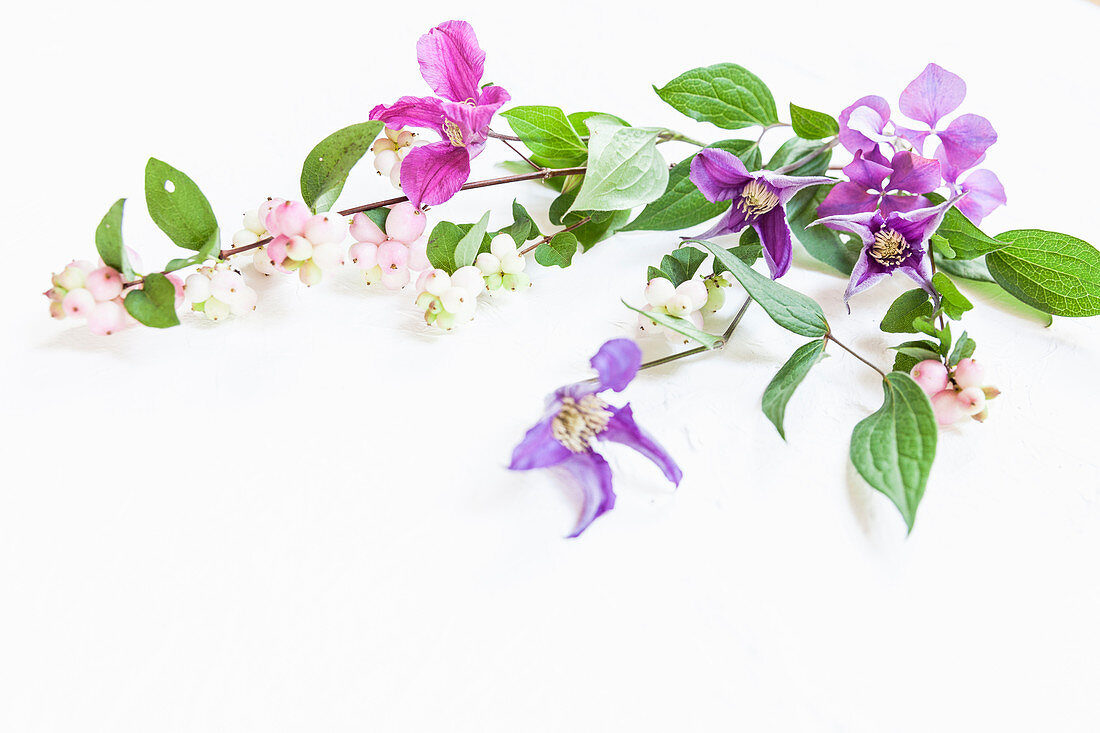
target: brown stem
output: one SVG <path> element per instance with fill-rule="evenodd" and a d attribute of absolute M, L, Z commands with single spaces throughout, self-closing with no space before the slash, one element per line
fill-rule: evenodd
<path fill-rule="evenodd" d="M 526 247 L 520 250 L 518 254 L 521 256 L 525 255 L 534 250 L 539 246 L 552 240 L 556 235 L 577 229 L 591 221 L 590 215 L 585 217 L 555 233 L 543 236 L 541 239 Z"/>
<path fill-rule="evenodd" d="M 835 338 L 831 333 L 826 333 L 824 338 L 831 341 L 863 363 L 873 369 L 885 380 L 888 375 L 872 363 L 858 354 Z"/>

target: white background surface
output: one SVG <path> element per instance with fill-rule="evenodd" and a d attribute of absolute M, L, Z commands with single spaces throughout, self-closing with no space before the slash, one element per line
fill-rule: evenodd
<path fill-rule="evenodd" d="M 48 273 L 94 252 L 93 229 L 114 198 L 130 196 L 125 236 L 152 264 L 176 255 L 143 211 L 142 169 L 149 154 L 179 166 L 203 186 L 227 234 L 264 195 L 296 195 L 300 161 L 316 141 L 403 93 L 427 94 L 415 67 L 414 40 L 431 25 L 454 16 L 471 19 L 488 54 L 486 78 L 510 89 L 515 103 L 610 111 L 638 124 L 665 124 L 715 140 L 725 133 L 681 118 L 649 90 L 694 66 L 735 60 L 764 77 L 778 100 L 834 112 L 868 92 L 891 99 L 932 59 L 966 78 L 970 91 L 962 110 L 988 115 L 1001 135 L 989 158 L 1011 199 L 986 228 L 1049 227 L 1100 242 L 1095 196 L 1100 9 L 1081 0 L 923 3 L 921 16 L 877 3 L 728 3 L 663 9 L 635 4 L 249 3 L 52 2 L 9 8 L 3 62 L 4 341 L 0 513 L 0 729 L 7 731 L 969 731 L 1098 730 L 1100 513 L 1096 440 L 1099 323 L 1058 319 L 1050 330 L 984 306 L 965 318 L 1002 395 L 989 422 L 946 431 L 912 537 L 889 502 L 866 487 L 846 462 L 849 429 L 881 401 L 874 374 L 839 352 L 818 367 L 789 405 L 786 445 L 758 410 L 761 390 L 799 341 L 753 309 L 727 351 L 643 375 L 624 396 L 685 468 L 677 493 L 638 455 L 611 450 L 620 504 L 577 541 L 564 540 L 577 506 L 548 473 L 510 474 L 502 466 L 553 387 L 585 376 L 590 353 L 633 322 L 618 298 L 639 299 L 646 268 L 671 244 L 669 235 L 631 234 L 602 244 L 566 271 L 533 268 L 534 290 L 492 303 L 464 333 L 439 338 L 419 326 L 408 295 L 367 292 L 350 269 L 309 291 L 293 280 L 261 282 L 260 311 L 248 318 L 100 338 L 46 316 Z M 838 332 L 884 365 L 889 360 L 876 321 L 906 282 L 885 284 L 843 313 L 841 278 L 798 267 L 786 282 L 821 300 Z M 531 184 L 462 195 L 434 215 L 467 222 L 491 206 L 502 224 L 513 196 L 544 212 L 549 193 Z M 345 205 L 388 197 L 392 191 L 365 167 L 347 185 Z M 490 177 L 507 149 L 490 147 L 473 175 Z"/>

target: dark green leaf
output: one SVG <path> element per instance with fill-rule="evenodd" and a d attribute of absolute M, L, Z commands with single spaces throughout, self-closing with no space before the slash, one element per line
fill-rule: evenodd
<path fill-rule="evenodd" d="M 677 286 L 692 278 L 708 255 L 694 247 L 685 246 L 677 249 L 662 258 L 660 270 L 667 274 L 673 285 Z"/>
<path fill-rule="evenodd" d="M 808 226 L 818 218 L 817 209 L 832 187 L 823 185 L 803 189 L 796 194 L 787 205 L 787 219 L 793 234 L 811 256 L 845 275 L 849 275 L 858 257 L 861 244 L 858 240 L 850 237 L 846 238 L 836 231 L 823 226 Z"/>
<path fill-rule="evenodd" d="M 818 140 L 839 134 L 839 122 L 830 115 L 797 106 L 792 102 L 789 106 L 794 133 L 800 137 L 809 140 Z"/>
<path fill-rule="evenodd" d="M 936 264 L 939 269 L 953 276 L 966 278 L 970 280 L 991 283 L 995 283 L 982 259 L 966 260 L 944 259 L 937 259 Z"/>
<path fill-rule="evenodd" d="M 709 242 L 700 241 L 741 283 L 748 293 L 768 314 L 779 325 L 797 334 L 812 337 L 823 337 L 828 331 L 828 324 L 821 308 L 815 301 L 754 271 L 739 258 L 720 247 Z"/>
<path fill-rule="evenodd" d="M 1011 242 L 1010 246 L 986 256 L 986 262 L 993 277 L 1008 292 L 1021 301 L 1050 314 L 1073 317 L 1100 315 L 1100 253 L 1089 243 L 1069 235 L 1032 229 L 1008 231 L 998 236 L 999 240 Z"/>
<path fill-rule="evenodd" d="M 300 179 L 301 190 L 304 202 L 315 212 L 328 212 L 339 196 L 352 169 L 369 149 L 384 127 L 383 121 L 368 121 L 343 128 L 328 136 L 314 147 L 304 161 Z"/>
<path fill-rule="evenodd" d="M 508 122 L 512 129 L 534 155 L 538 157 L 541 164 L 551 167 L 569 167 L 583 164 L 588 156 L 588 149 L 560 108 L 549 106 L 522 106 L 513 108 L 501 114 Z"/>
<path fill-rule="evenodd" d="M 937 444 L 938 430 L 929 399 L 917 384 L 906 374 L 896 371 L 888 374 L 883 384 L 885 401 L 879 410 L 859 423 L 853 430 L 850 451 L 852 463 L 863 478 L 875 489 L 886 495 L 898 508 L 911 532 L 916 512 L 925 490 Z"/>
<path fill-rule="evenodd" d="M 95 241 L 97 250 L 105 265 L 113 268 L 121 273 L 124 281 L 131 281 L 134 277 L 134 272 L 128 260 L 122 236 L 122 221 L 125 199 L 120 199 L 112 205 L 99 224 L 95 234 Z"/>
<path fill-rule="evenodd" d="M 569 266 L 573 257 L 576 253 L 579 242 L 573 232 L 559 232 L 548 242 L 539 245 L 534 252 L 534 258 L 541 266 L 556 266 L 564 268 Z"/>
<path fill-rule="evenodd" d="M 667 186 L 663 195 L 648 205 L 623 231 L 649 230 L 654 231 L 675 231 L 699 224 L 726 212 L 731 202 L 710 203 L 691 181 L 689 177 L 693 155 L 674 166 L 670 172 Z M 707 147 L 725 150 L 738 156 L 751 171 L 760 168 L 760 152 L 755 142 L 746 140 L 726 140 Z"/>
<path fill-rule="evenodd" d="M 721 337 L 712 335 L 697 329 L 689 320 L 654 311 L 648 312 L 630 305 L 624 301 L 622 301 L 626 307 L 686 337 L 699 343 L 708 349 L 712 349 L 722 343 Z"/>
<path fill-rule="evenodd" d="M 922 341 L 909 341 L 893 348 L 898 352 L 892 370 L 909 373 L 915 364 L 928 359 L 940 360 L 939 345 L 930 341 L 920 340 Z"/>
<path fill-rule="evenodd" d="M 771 381 L 765 390 L 762 399 L 762 410 L 785 441 L 785 434 L 783 425 L 786 407 L 795 390 L 807 375 L 812 367 L 825 356 L 824 351 L 825 339 L 815 339 L 796 350 Z"/>
<path fill-rule="evenodd" d="M 145 191 L 147 204 L 150 215 L 159 228 L 179 247 L 197 251 L 208 245 L 211 237 L 217 234 L 218 226 L 210 204 L 194 182 L 182 172 L 155 158 L 149 158 L 145 173 Z"/>
<path fill-rule="evenodd" d="M 998 250 L 1006 246 L 1007 242 L 986 235 L 956 208 L 952 207 L 947 212 L 936 234 L 946 240 L 949 246 L 954 252 L 952 259 L 965 260 L 976 259 L 990 252 Z M 925 196 L 936 205 L 944 200 L 942 196 L 933 193 Z"/>
<path fill-rule="evenodd" d="M 382 230 L 385 231 L 385 224 L 391 209 L 384 207 L 378 207 L 364 212 L 366 216 Z"/>
<path fill-rule="evenodd" d="M 968 337 L 967 333 L 963 332 L 957 342 L 948 359 L 948 366 L 955 366 L 961 359 L 971 357 L 976 349 L 976 344 L 974 340 Z"/>
<path fill-rule="evenodd" d="M 125 295 L 124 304 L 127 311 L 138 321 L 147 326 L 157 328 L 166 328 L 178 325 L 179 321 L 175 308 L 175 286 L 165 275 L 154 273 L 145 277 L 141 287 L 132 289 Z"/>
<path fill-rule="evenodd" d="M 178 258 L 169 261 L 163 270 L 166 272 L 171 272 L 202 263 L 209 259 L 216 259 L 220 253 L 220 238 L 216 231 L 206 245 L 194 255 L 186 258 Z"/>
<path fill-rule="evenodd" d="M 933 311 L 929 293 L 922 289 L 918 288 L 903 293 L 892 303 L 880 324 L 881 330 L 888 333 L 913 333 L 918 331 L 913 324 L 917 318 L 931 318 Z"/>
<path fill-rule="evenodd" d="M 514 200 L 512 205 L 513 223 L 501 230 L 501 232 L 510 235 L 517 245 L 521 246 L 526 242 L 542 236 L 535 222 L 524 207 Z"/>
<path fill-rule="evenodd" d="M 933 286 L 942 297 L 941 306 L 944 313 L 953 320 L 959 320 L 965 312 L 973 308 L 973 304 L 962 294 L 954 283 L 942 272 L 936 272 L 933 277 L 932 282 Z"/>
<path fill-rule="evenodd" d="M 451 222 L 441 221 L 432 229 L 427 245 L 427 256 L 433 267 L 442 269 L 449 273 L 453 273 L 457 268 L 455 261 L 455 249 L 467 232 Z"/>
<path fill-rule="evenodd" d="M 696 68 L 677 77 L 660 89 L 654 87 L 658 96 L 682 113 L 696 120 L 710 122 L 725 129 L 735 130 L 756 125 L 767 126 L 779 122 L 773 96 L 767 86 L 756 76 L 742 67 L 731 63 L 723 63 L 707 67 Z"/>

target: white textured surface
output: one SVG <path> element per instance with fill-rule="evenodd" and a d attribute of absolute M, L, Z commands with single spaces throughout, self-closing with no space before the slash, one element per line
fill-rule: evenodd
<path fill-rule="evenodd" d="M 721 131 L 683 121 L 648 89 L 694 66 L 732 59 L 756 71 L 785 102 L 836 111 L 864 93 L 893 98 L 930 59 L 966 77 L 971 90 L 963 109 L 991 117 L 1001 136 L 988 161 L 1006 183 L 1011 203 L 987 228 L 1050 227 L 1100 242 L 1091 174 L 1100 164 L 1091 133 L 1100 114 L 1100 10 L 1084 2 L 926 2 L 919 27 L 906 7 L 891 13 L 879 2 L 821 4 L 775 2 L 664 10 L 623 3 L 514 5 L 416 3 L 380 11 L 367 4 L 59 2 L 10 9 L 3 60 L 5 248 L 2 481 L 0 492 L 0 729 L 7 731 L 859 731 L 1095 731 L 1098 727 L 1100 518 L 1096 434 L 1099 323 L 1059 319 L 1049 331 L 986 306 L 965 319 L 1003 394 L 988 423 L 947 431 L 911 538 L 891 505 L 864 486 L 846 462 L 848 431 L 881 400 L 874 374 L 839 352 L 816 369 L 790 404 L 786 445 L 758 411 L 761 390 L 798 341 L 752 310 L 729 350 L 640 377 L 627 393 L 638 416 L 680 460 L 687 478 L 674 494 L 638 456 L 614 450 L 620 505 L 578 541 L 563 541 L 576 507 L 548 475 L 503 471 L 511 447 L 540 410 L 544 391 L 586 375 L 587 356 L 632 320 L 617 299 L 639 298 L 646 265 L 657 261 L 670 236 L 633 234 L 602 244 L 567 271 L 534 269 L 535 290 L 484 308 L 473 327 L 454 337 L 433 337 L 418 326 L 407 296 L 365 292 L 351 271 L 308 291 L 293 281 L 265 282 L 255 317 L 100 339 L 49 320 L 40 294 L 52 269 L 93 251 L 94 226 L 116 196 L 131 196 L 126 238 L 155 263 L 171 249 L 142 211 L 144 158 L 153 154 L 187 171 L 208 194 L 227 233 L 264 194 L 295 195 L 300 159 L 325 133 L 364 117 L 374 103 L 425 91 L 414 64 L 413 42 L 429 25 L 455 15 L 471 18 L 489 55 L 487 78 L 511 90 L 515 102 L 612 111 L 638 124 L 667 124 L 717 140 Z M 787 282 L 821 300 L 840 335 L 885 364 L 877 317 L 905 283 L 884 285 L 843 314 L 840 278 L 799 268 Z M 514 195 L 538 211 L 551 199 L 533 184 L 473 193 L 437 209 L 436 217 L 469 221 L 488 205 L 503 218 Z M 352 204 L 391 194 L 366 170 L 355 175 L 342 200 Z M 491 147 L 474 176 L 494 175 Z"/>

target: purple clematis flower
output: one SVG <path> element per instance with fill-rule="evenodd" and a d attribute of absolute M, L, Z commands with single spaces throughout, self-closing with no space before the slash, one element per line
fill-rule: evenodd
<path fill-rule="evenodd" d="M 633 379 L 641 365 L 641 350 L 629 338 L 606 341 L 590 362 L 598 373 L 597 379 L 561 387 L 550 396 L 546 414 L 526 435 L 514 451 L 509 469 L 526 470 L 559 466 L 567 470 L 580 485 L 583 498 L 580 518 L 570 537 L 577 537 L 598 517 L 613 508 L 615 500 L 610 465 L 593 447 L 593 440 L 618 442 L 633 448 L 656 464 L 668 480 L 678 485 L 682 477 L 681 470 L 661 446 L 635 423 L 630 405 L 615 407 L 607 404 L 599 395 L 606 390 L 622 391 Z"/>
<path fill-rule="evenodd" d="M 481 153 L 487 140 L 491 118 L 511 97 L 502 87 L 491 85 L 479 90 L 486 53 L 479 47 L 473 28 L 466 21 L 447 21 L 432 29 L 417 41 L 417 54 L 422 76 L 438 97 L 403 96 L 390 106 L 380 105 L 371 110 L 370 119 L 383 121 L 392 128 L 408 126 L 435 130 L 443 139 L 439 142 L 414 148 L 402 162 L 400 178 L 402 190 L 415 206 L 440 204 L 450 199 L 469 178 L 471 160 Z"/>
<path fill-rule="evenodd" d="M 929 237 L 937 230 L 947 211 L 957 201 L 953 199 L 935 206 L 904 212 L 891 212 L 885 215 L 877 211 L 825 217 L 813 223 L 846 230 L 860 237 L 863 243 L 863 249 L 854 267 L 844 297 L 846 303 L 853 295 L 870 287 L 882 279 L 899 271 L 913 279 L 920 287 L 935 295 L 931 282 L 932 274 L 926 248 Z"/>
<path fill-rule="evenodd" d="M 930 205 L 930 201 L 919 194 L 932 192 L 941 185 L 941 161 L 921 157 L 909 151 L 898 151 L 889 162 L 875 149 L 868 152 L 857 150 L 853 161 L 842 169 L 850 181 L 835 184 L 818 208 L 818 214 L 823 217 L 881 210 L 884 215 L 896 211 L 909 211 Z"/>
<path fill-rule="evenodd" d="M 980 225 L 983 219 L 1000 206 L 1005 204 L 1007 200 L 1004 186 L 993 172 L 986 169 L 973 170 L 960 182 L 965 171 L 951 165 L 947 161 L 945 151 L 942 144 L 935 153 L 936 159 L 941 161 L 944 179 L 954 192 L 965 194 L 957 203 L 957 208 L 976 225 Z M 984 154 L 973 165 L 979 165 L 984 159 Z"/>
<path fill-rule="evenodd" d="M 716 226 L 699 237 L 703 239 L 742 231 L 747 226 L 752 226 L 760 237 L 764 256 L 774 280 L 786 273 L 790 266 L 792 257 L 792 234 L 786 219 L 786 205 L 799 190 L 809 186 L 833 183 L 833 179 L 819 176 L 805 177 L 785 175 L 765 170 L 750 173 L 742 161 L 730 152 L 709 147 L 696 154 L 690 165 L 690 179 L 710 202 L 732 201 L 732 205 Z"/>
<path fill-rule="evenodd" d="M 909 118 L 925 123 L 929 129 L 922 130 L 897 127 L 896 133 L 911 144 L 919 152 L 923 150 L 928 137 L 937 137 L 944 149 L 944 157 L 952 166 L 964 170 L 973 166 L 984 156 L 985 152 L 998 138 L 989 120 L 978 115 L 963 114 L 953 120 L 941 131 L 937 126 L 942 119 L 961 105 L 966 95 L 966 85 L 962 78 L 931 62 L 915 80 L 908 85 L 900 96 L 900 110 Z"/>

